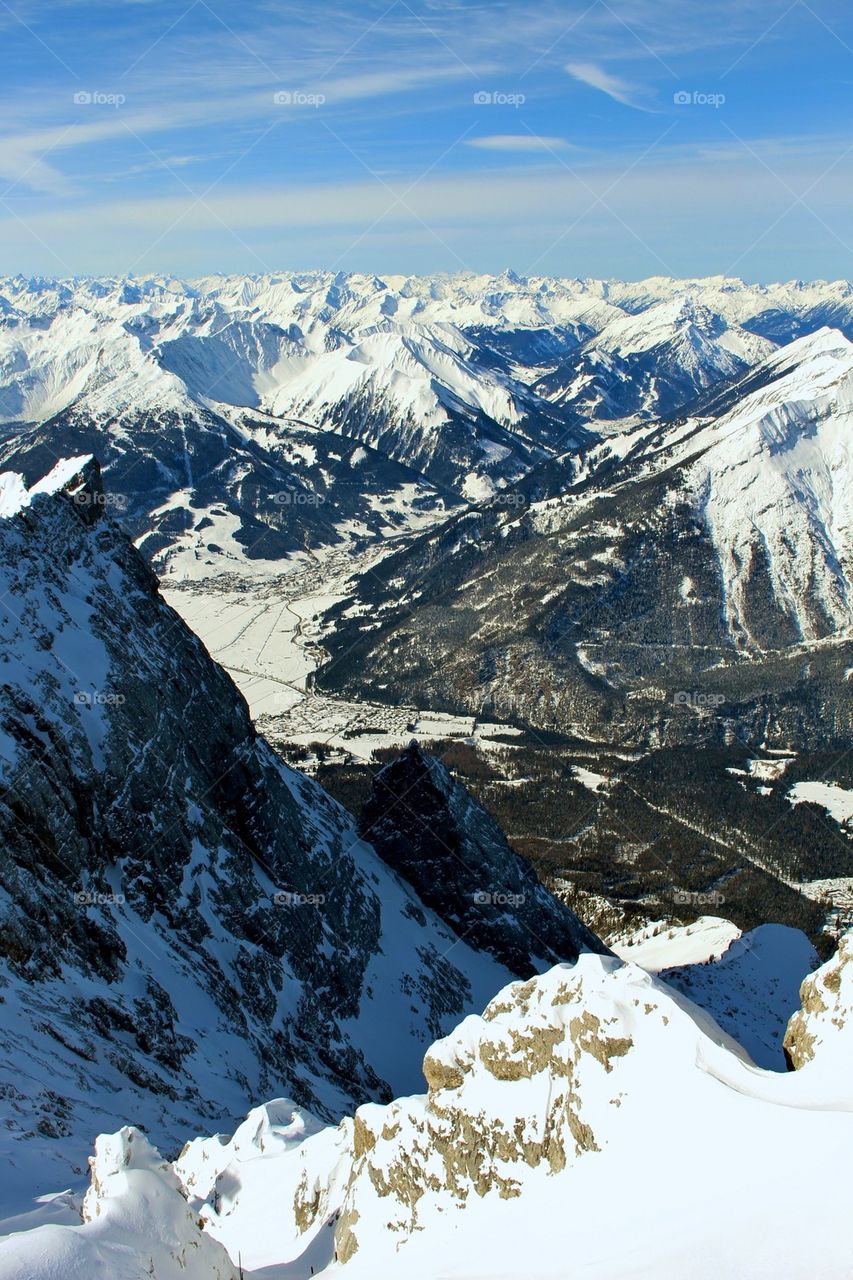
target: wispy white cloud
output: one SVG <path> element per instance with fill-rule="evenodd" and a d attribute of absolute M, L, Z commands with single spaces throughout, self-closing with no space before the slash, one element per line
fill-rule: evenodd
<path fill-rule="evenodd" d="M 218 218 L 241 232 L 257 227 L 356 226 L 387 214 L 393 223 L 421 219 L 429 225 L 443 225 L 449 216 L 475 227 L 521 217 L 538 221 L 579 214 L 589 207 L 612 207 L 630 219 L 634 210 L 652 219 L 660 214 L 660 191 L 666 190 L 668 209 L 681 215 L 705 203 L 718 215 L 726 210 L 733 191 L 741 190 L 739 212 L 759 215 L 768 208 L 768 194 L 772 194 L 774 207 L 792 201 L 784 186 L 743 150 L 730 153 L 728 148 L 693 150 L 663 146 L 633 170 L 625 157 L 592 158 L 574 173 L 548 168 L 532 174 L 526 167 L 506 167 L 484 175 L 473 171 L 427 177 L 412 187 L 410 178 L 294 184 L 247 185 L 234 190 L 220 189 L 200 202 L 185 194 L 112 202 L 64 202 L 62 208 L 26 217 L 42 233 L 64 238 L 65 233 L 81 234 L 108 227 L 115 233 L 146 232 L 179 218 L 194 230 L 216 227 Z M 797 148 L 779 158 L 778 172 L 793 190 L 805 190 L 824 169 L 828 172 L 809 198 L 816 209 L 829 212 L 853 196 L 853 178 L 841 165 L 829 171 L 830 156 L 842 157 L 845 141 L 837 138 L 816 155 Z M 603 204 L 597 204 L 596 192 L 602 192 Z"/>
<path fill-rule="evenodd" d="M 565 66 L 572 78 L 605 94 L 621 104 L 640 110 L 651 110 L 642 100 L 644 92 L 642 88 L 607 70 L 594 62 L 570 62 Z"/>
<path fill-rule="evenodd" d="M 849 73 L 846 52 L 805 9 L 795 7 L 765 40 L 771 0 L 704 0 L 701 47 L 697 47 L 696 0 L 608 0 L 529 0 L 520 19 L 516 0 L 327 0 L 290 0 L 285 6 L 254 0 L 230 7 L 218 0 L 175 7 L 167 0 L 124 0 L 106 22 L 91 0 L 15 0 L 14 8 L 0 6 L 7 69 L 0 95 L 0 196 L 9 184 L 0 248 L 13 271 L 25 261 L 49 270 L 43 245 L 51 244 L 74 266 L 128 266 L 148 247 L 147 264 L 177 269 L 190 258 L 209 270 L 227 260 L 255 269 L 246 247 L 292 265 L 296 252 L 320 265 L 347 256 L 349 244 L 423 243 L 442 249 L 424 223 L 474 246 L 503 263 L 518 242 L 548 237 L 582 219 L 559 246 L 590 243 L 595 219 L 614 253 L 623 242 L 620 225 L 601 204 L 587 214 L 592 192 L 618 182 L 607 203 L 656 245 L 657 225 L 677 208 L 695 254 L 702 254 L 715 227 L 691 205 L 704 190 L 721 228 L 740 217 L 760 224 L 759 196 L 771 224 L 789 193 L 720 125 L 725 111 L 672 111 L 674 88 L 715 88 L 713 76 L 742 55 L 754 79 L 730 94 L 744 138 L 797 190 L 806 191 L 838 154 L 837 168 L 807 197 L 830 223 L 850 202 L 840 184 L 844 148 L 819 159 L 818 138 L 785 136 L 804 127 L 797 102 L 779 97 L 773 117 L 777 137 L 756 141 L 786 51 L 790 75 L 826 62 L 835 47 L 835 80 Z M 474 96 L 485 88 L 525 97 L 518 110 L 481 111 Z M 616 138 L 610 109 L 572 114 L 579 97 L 608 108 L 600 94 L 633 110 Z M 121 110 L 73 104 L 77 90 L 126 94 Z M 644 186 L 652 157 L 626 173 L 645 147 L 652 148 L 655 178 Z M 297 91 L 325 96 L 318 111 L 296 102 Z M 657 107 L 674 120 L 664 153 Z M 774 66 L 761 80 L 763 58 L 773 52 Z M 281 90 L 291 90 L 292 103 L 273 102 Z M 819 64 L 807 43 L 819 37 Z M 72 73 L 42 47 L 46 40 Z M 754 179 L 738 190 L 748 167 Z M 206 198 L 194 205 L 189 187 Z"/>
<path fill-rule="evenodd" d="M 100 107 L 89 104 L 75 108 L 68 122 L 31 131 L 0 135 L 0 178 L 13 187 L 56 196 L 68 195 L 80 184 L 64 172 L 59 163 L 62 153 L 106 143 L 174 130 L 180 117 L 165 107 L 133 113 L 123 108 Z M 189 114 L 192 121 L 208 124 L 233 119 L 233 111 L 211 102 L 209 112 L 200 103 L 193 104 Z"/>
<path fill-rule="evenodd" d="M 529 134 L 512 134 L 490 135 L 466 139 L 466 145 L 480 149 L 501 152 L 536 153 L 566 149 L 571 145 L 564 138 L 557 136 L 542 136 Z"/>
<path fill-rule="evenodd" d="M 470 79 L 470 74 L 464 66 L 444 63 L 418 67 L 404 67 L 335 78 L 321 78 L 316 81 L 316 87 L 323 92 L 331 103 L 351 102 L 366 99 L 378 98 L 425 88 L 440 87 L 449 82 Z"/>
<path fill-rule="evenodd" d="M 75 189 L 88 166 L 76 159 L 62 165 L 61 154 L 123 139 L 133 148 L 135 140 L 175 134 L 170 146 L 175 154 L 216 160 L 216 151 L 209 146 L 212 137 L 221 143 L 223 126 L 231 131 L 254 126 L 262 129 L 283 124 L 295 125 L 305 121 L 304 94 L 316 95 L 328 112 L 418 90 L 433 90 L 439 101 L 450 87 L 469 76 L 463 67 L 433 63 L 424 66 L 399 68 L 312 80 L 286 74 L 262 87 L 256 80 L 242 90 L 223 81 L 216 96 L 206 93 L 184 98 L 149 85 L 136 88 L 118 81 L 119 105 L 77 104 L 71 91 L 49 97 L 45 122 L 29 129 L 10 114 L 0 128 L 0 180 L 17 188 L 60 196 Z M 137 166 L 126 162 L 113 174 L 104 169 L 104 180 L 130 175 Z M 180 161 L 163 161 L 162 169 L 179 167 Z M 207 85 L 219 82 L 212 69 L 207 77 Z M 118 92 L 110 83 L 109 94 Z"/>

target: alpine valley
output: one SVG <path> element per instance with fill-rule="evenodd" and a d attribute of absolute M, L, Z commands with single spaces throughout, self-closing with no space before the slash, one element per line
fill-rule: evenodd
<path fill-rule="evenodd" d="M 320 272 L 184 280 L 162 277 L 0 279 L 0 1280 L 304 1280 L 318 1274 L 368 1280 L 674 1280 L 683 1276 L 845 1280 L 853 1271 L 847 1216 L 853 1066 L 853 286 L 848 281 L 755 285 L 725 278 L 628 282 L 528 277 L 378 276 Z"/>

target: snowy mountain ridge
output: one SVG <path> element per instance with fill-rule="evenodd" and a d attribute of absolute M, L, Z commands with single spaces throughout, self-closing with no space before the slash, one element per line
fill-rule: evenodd
<path fill-rule="evenodd" d="M 850 1029 L 849 948 L 805 981 L 801 1014 L 819 1033 L 796 1037 L 808 1051 L 795 1073 L 760 1070 L 706 1012 L 636 965 L 590 954 L 524 982 L 513 982 L 429 1049 L 423 1063 L 428 1092 L 383 1105 L 365 1104 L 336 1128 L 324 1128 L 284 1098 L 253 1110 L 232 1137 L 194 1139 L 169 1167 L 132 1128 L 98 1140 L 82 1225 L 47 1226 L 0 1240 L 0 1278 L 11 1280 L 23 1266 L 31 1280 L 48 1280 L 60 1258 L 75 1280 L 101 1266 L 116 1280 L 143 1280 L 149 1256 L 160 1280 L 232 1280 L 228 1264 L 239 1260 L 248 1275 L 306 1280 L 312 1275 L 461 1280 L 562 1280 L 569 1266 L 602 1280 L 693 1274 L 703 1280 L 744 1271 L 762 1280 L 781 1274 L 843 1280 L 850 1261 L 843 1202 L 852 1123 L 849 1072 Z M 134 1245 L 144 1223 L 151 1243 Z"/>
<path fill-rule="evenodd" d="M 853 431 L 853 343 L 837 330 L 822 328 L 763 359 L 730 393 L 731 407 L 707 420 L 701 414 L 655 431 L 629 456 L 642 476 L 653 476 L 673 467 L 682 468 L 692 507 L 709 531 L 716 550 L 722 577 L 728 625 L 743 645 L 764 643 L 750 635 L 744 598 L 760 557 L 772 594 L 787 616 L 790 638 L 806 641 L 848 633 L 853 622 L 853 522 Z"/>
<path fill-rule="evenodd" d="M 596 331 L 620 312 L 631 315 L 676 295 L 689 296 L 739 325 L 769 312 L 787 311 L 804 318 L 820 306 L 841 308 L 853 302 L 853 286 L 849 280 L 755 284 L 728 277 L 683 278 L 651 277 L 636 282 L 538 276 L 522 277 L 510 271 L 495 275 L 464 272 L 431 276 L 388 275 L 383 278 L 365 273 L 284 271 L 272 274 L 204 277 L 188 280 L 163 275 L 63 279 L 7 277 L 0 281 L 5 316 L 24 313 L 43 318 L 61 307 L 77 304 L 100 315 L 117 308 L 146 308 L 160 318 L 194 312 L 201 316 L 209 304 L 220 308 L 220 314 L 240 314 L 281 324 L 339 317 L 339 327 L 348 331 L 394 319 L 400 323 L 419 318 L 468 326 L 485 323 L 504 329 L 566 324 L 597 314 Z"/>
<path fill-rule="evenodd" d="M 740 327 L 771 306 L 798 316 L 811 314 L 820 302 L 853 306 L 849 285 L 775 286 L 766 289 L 737 282 L 651 280 L 633 286 L 610 282 L 470 276 L 389 278 L 321 273 L 182 281 L 161 278 L 51 281 L 0 280 L 3 388 L 2 406 L 6 422 L 41 421 L 80 401 L 103 415 L 123 403 L 122 384 L 131 376 L 144 380 L 139 401 L 171 408 L 179 389 L 163 374 L 172 372 L 194 393 L 215 401 L 269 410 L 279 417 L 294 405 L 311 406 L 325 386 L 327 396 L 344 391 L 354 374 L 329 357 L 338 352 L 389 377 L 400 341 L 410 334 L 433 345 L 451 391 L 461 375 L 448 368 L 448 350 L 471 349 L 480 334 L 550 331 L 569 348 L 592 338 L 590 349 L 635 354 L 675 335 L 719 376 L 734 368 L 734 357 L 754 363 L 771 345 L 767 338 L 752 336 Z M 517 416 L 509 389 L 495 390 L 482 407 L 506 426 Z M 96 394 L 107 381 L 114 382 L 112 397 Z M 287 394 L 293 377 L 306 385 Z M 516 373 L 525 367 L 523 357 L 513 363 Z M 323 425 L 319 404 L 314 424 Z"/>
<path fill-rule="evenodd" d="M 727 707 L 743 696 L 754 705 L 724 712 L 739 736 L 756 732 L 756 746 L 769 741 L 766 711 L 775 686 L 789 707 L 769 720 L 779 745 L 850 734 L 850 712 L 844 679 L 853 627 L 853 432 L 853 343 L 837 331 L 823 328 L 774 352 L 691 414 L 630 427 L 601 446 L 594 466 L 566 477 L 557 463 L 545 464 L 513 489 L 520 499 L 465 513 L 428 532 L 358 584 L 358 604 L 337 617 L 330 646 L 335 688 L 383 684 L 399 698 L 474 710 L 493 699 L 536 726 L 586 735 L 609 732 L 615 722 L 630 742 L 634 729 L 648 741 L 716 727 L 721 739 L 729 731 L 722 717 L 685 716 L 678 710 L 696 691 Z M 809 701 L 808 671 L 797 677 L 801 652 L 817 648 L 841 676 L 821 676 L 820 705 L 790 707 L 791 699 Z M 791 675 L 767 669 L 764 684 L 758 668 L 773 654 L 785 655 Z M 752 666 L 745 682 L 736 673 L 742 660 Z M 645 695 L 646 687 L 672 693 Z M 380 610 L 383 626 L 370 625 Z"/>
<path fill-rule="evenodd" d="M 563 1280 L 569 1266 L 599 1280 L 657 1280 L 667 1275 L 848 1278 L 845 1198 L 850 1141 L 850 938 L 824 967 L 804 932 L 763 921 L 785 919 L 818 936 L 827 912 L 804 891 L 849 872 L 849 835 L 816 800 L 842 791 L 853 724 L 853 458 L 853 290 L 848 282 L 755 286 L 732 280 L 601 282 L 503 276 L 377 277 L 316 272 L 197 280 L 0 281 L 0 548 L 0 995 L 9 1048 L 0 1055 L 6 1209 L 20 1211 L 0 1241 L 0 1280 L 237 1280 L 305 1280 L 315 1274 L 455 1280 Z M 680 902 L 727 904 L 732 918 L 637 943 L 655 974 L 611 956 L 514 850 L 539 846 L 549 884 L 579 881 L 665 918 Z M 341 770 L 348 812 L 276 754 L 210 652 L 223 652 L 258 698 L 296 709 L 306 758 L 359 741 L 369 785 Z M 386 704 L 402 738 L 458 736 L 452 773 L 415 743 L 371 778 L 370 742 L 382 745 Z M 26 1208 L 23 1201 L 77 1182 L 98 1132 L 82 1226 L 72 1193 Z M 163 602 L 151 565 L 169 579 L 187 625 Z M 457 780 L 467 766 L 483 776 L 479 805 Z"/>

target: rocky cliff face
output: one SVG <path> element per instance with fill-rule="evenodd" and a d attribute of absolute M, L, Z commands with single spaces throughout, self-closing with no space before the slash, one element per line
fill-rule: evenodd
<path fill-rule="evenodd" d="M 785 1053 L 790 1067 L 796 1070 L 812 1066 L 822 1073 L 834 1073 L 849 1083 L 851 1060 L 853 1053 L 853 933 L 848 933 L 841 938 L 837 951 L 829 961 L 804 980 L 800 992 L 802 1007 L 790 1020 L 785 1038 Z"/>
<path fill-rule="evenodd" d="M 414 1084 L 425 1043 L 505 981 L 507 969 L 459 940 L 358 836 L 349 817 L 313 783 L 286 768 L 254 730 L 240 694 L 179 617 L 161 600 L 153 573 L 108 515 L 96 463 L 83 458 L 59 465 L 45 482 L 27 491 L 19 476 L 3 477 L 0 528 L 0 659 L 4 677 L 0 716 L 0 911 L 0 983 L 8 1055 L 0 1063 L 0 1080 L 9 1111 L 3 1154 L 40 1185 L 56 1182 L 51 1153 L 79 1168 L 92 1131 L 131 1117 L 168 1148 L 178 1134 L 205 1128 L 282 1088 L 326 1116 Z"/>
<path fill-rule="evenodd" d="M 517 975 L 527 977 L 560 960 L 574 960 L 582 950 L 606 951 L 598 939 L 543 887 L 528 861 L 512 850 L 495 822 L 458 782 L 454 781 L 442 763 L 415 744 L 376 775 L 373 792 L 362 811 L 359 829 L 389 866 L 402 875 L 416 891 L 468 944 L 489 953 Z"/>
<path fill-rule="evenodd" d="M 664 1015 L 645 978 L 619 971 L 619 962 L 592 958 L 576 967 L 560 966 L 541 978 L 509 987 L 497 995 L 479 1017 L 468 1018 L 451 1036 L 431 1047 L 423 1063 L 429 1094 L 383 1107 L 363 1107 L 356 1113 L 352 1144 L 352 1171 L 336 1231 L 337 1255 L 343 1263 L 353 1258 L 368 1238 L 373 1244 L 378 1223 L 391 1236 L 413 1236 L 435 1210 L 459 1213 L 468 1202 L 516 1200 L 532 1175 L 556 1176 L 601 1150 L 607 1138 L 595 1119 L 607 1093 L 611 1109 L 622 1103 L 626 1056 L 636 1056 L 635 1038 L 644 1021 L 662 1028 Z M 632 981 L 637 993 L 635 1013 L 628 998 L 617 1012 L 608 1001 Z"/>

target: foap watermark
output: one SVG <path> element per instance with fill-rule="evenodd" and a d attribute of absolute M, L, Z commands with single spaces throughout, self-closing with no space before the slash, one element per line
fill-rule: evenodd
<path fill-rule="evenodd" d="M 103 509 L 111 508 L 117 511 L 123 512 L 127 510 L 129 500 L 123 495 L 101 492 L 95 492 L 84 488 L 73 494 L 72 499 L 78 506 L 95 507 Z"/>
<path fill-rule="evenodd" d="M 716 710 L 726 702 L 726 695 L 719 693 L 707 693 L 695 690 L 691 691 L 682 690 L 675 693 L 672 700 L 676 706 L 687 706 L 695 708 Z"/>
<path fill-rule="evenodd" d="M 502 106 L 511 106 L 517 108 L 523 105 L 526 101 L 526 95 L 519 92 L 508 92 L 499 90 L 489 91 L 480 90 L 473 94 L 473 103 L 477 106 L 493 105 Z"/>
<path fill-rule="evenodd" d="M 524 894 L 513 893 L 502 891 L 476 891 L 473 896 L 474 902 L 479 905 L 493 905 L 517 907 L 522 905 L 526 899 Z"/>
<path fill-rule="evenodd" d="M 703 892 L 682 890 L 674 890 L 673 895 L 673 900 L 676 905 L 699 907 L 710 906 L 720 907 L 726 902 L 725 895 L 716 890 L 711 890 Z"/>
<path fill-rule="evenodd" d="M 89 890 L 81 890 L 74 894 L 74 901 L 77 906 L 82 907 L 117 905 L 124 905 L 126 900 L 123 894 L 97 892 Z"/>
<path fill-rule="evenodd" d="M 324 894 L 314 893 L 304 893 L 287 890 L 282 890 L 274 892 L 272 900 L 275 905 L 281 907 L 306 906 L 317 907 L 325 904 L 326 898 Z"/>
<path fill-rule="evenodd" d="M 527 505 L 527 498 L 523 494 L 515 492 L 497 492 L 491 500 L 492 504 L 512 508 L 518 508 Z"/>
<path fill-rule="evenodd" d="M 325 503 L 326 499 L 324 495 L 307 492 L 300 492 L 285 491 L 272 495 L 272 502 L 279 506 L 294 506 L 317 507 Z"/>
<path fill-rule="evenodd" d="M 273 103 L 278 106 L 304 106 L 318 108 L 326 102 L 326 96 L 322 93 L 299 90 L 280 90 L 273 94 Z"/>
<path fill-rule="evenodd" d="M 117 109 L 125 104 L 127 99 L 125 94 L 98 90 L 81 90 L 74 93 L 73 101 L 76 106 L 105 106 Z"/>
<path fill-rule="evenodd" d="M 98 691 L 79 690 L 74 693 L 74 700 L 78 705 L 91 707 L 100 706 L 122 706 L 126 701 L 126 697 L 119 693 L 106 693 Z"/>
<path fill-rule="evenodd" d="M 691 91 L 680 90 L 673 93 L 673 101 L 675 106 L 709 106 L 717 109 L 726 102 L 725 94 L 695 90 Z"/>

